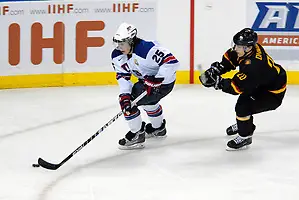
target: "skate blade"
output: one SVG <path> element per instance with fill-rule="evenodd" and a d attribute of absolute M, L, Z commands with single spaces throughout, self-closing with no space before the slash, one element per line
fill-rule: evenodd
<path fill-rule="evenodd" d="M 237 149 L 231 148 L 227 146 L 226 149 L 226 151 L 240 151 L 249 149 L 251 147 L 248 145 L 246 145 L 242 147 Z"/>
<path fill-rule="evenodd" d="M 121 150 L 128 150 L 143 149 L 145 147 L 144 144 L 139 144 L 141 143 L 137 144 L 136 144 L 128 146 L 119 146 L 118 148 Z"/>
<path fill-rule="evenodd" d="M 167 135 L 161 136 L 156 136 L 151 134 L 151 135 L 146 134 L 145 137 L 147 139 L 152 139 L 150 138 L 155 139 L 164 139 L 168 136 Z"/>
<path fill-rule="evenodd" d="M 239 133 L 234 133 L 236 134 L 226 134 L 226 136 L 230 137 L 231 136 L 235 136 Z"/>

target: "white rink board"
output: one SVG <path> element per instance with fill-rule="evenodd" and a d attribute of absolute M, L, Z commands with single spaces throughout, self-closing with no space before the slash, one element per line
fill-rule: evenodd
<path fill-rule="evenodd" d="M 0 61 L 1 66 L 0 71 L 0 75 L 4 76 L 13 75 L 36 74 L 59 74 L 93 72 L 113 72 L 110 62 L 110 52 L 113 48 L 111 39 L 118 25 L 123 21 L 131 22 L 137 26 L 141 37 L 148 39 L 157 39 L 161 44 L 169 49 L 181 63 L 180 71 L 185 72 L 184 76 L 179 78 L 186 83 L 189 81 L 186 75 L 190 68 L 190 0 L 157 0 L 149 1 L 145 0 L 135 1 L 127 1 L 124 3 L 138 3 L 139 8 L 146 8 L 148 12 L 121 12 L 119 13 L 103 12 L 99 14 L 92 13 L 97 5 L 102 9 L 112 9 L 114 1 L 100 0 L 88 1 L 82 0 L 59 1 L 10 3 L 0 3 L 0 23 L 1 27 L 4 31 L 0 31 L 0 40 L 1 44 L 0 49 L 1 54 Z M 195 66 L 201 64 L 204 69 L 208 68 L 212 62 L 221 60 L 223 54 L 231 45 L 232 38 L 235 33 L 245 27 L 252 27 L 259 13 L 257 6 L 257 2 L 264 2 L 299 3 L 295 0 L 289 1 L 272 0 L 259 1 L 253 0 L 219 0 L 203 1 L 195 0 L 195 24 L 194 31 L 195 35 L 194 48 L 194 62 Z M 53 49 L 43 49 L 43 61 L 38 65 L 33 65 L 30 60 L 30 32 L 32 24 L 37 21 L 41 21 L 44 28 L 44 35 L 48 37 L 53 37 L 53 26 L 58 20 L 63 22 L 66 25 L 65 30 L 66 39 L 65 40 L 65 61 L 61 64 L 53 64 Z M 88 48 L 88 58 L 86 62 L 82 64 L 76 63 L 75 43 L 74 39 L 76 23 L 82 20 L 101 20 L 105 22 L 105 29 L 100 31 L 89 31 L 89 36 L 96 37 L 103 37 L 106 44 L 102 47 L 92 47 Z M 275 47 L 267 46 L 266 49 L 269 50 L 269 55 L 289 72 L 292 79 L 291 83 L 298 83 L 299 63 L 296 48 L 299 52 L 298 47 L 294 46 L 290 47 Z M 8 63 L 8 25 L 14 22 L 22 23 L 21 30 L 21 42 L 22 54 L 20 58 L 20 63 L 15 67 L 11 67 Z M 24 9 L 22 6 L 26 4 L 28 9 L 37 10 L 48 10 L 46 5 L 53 4 L 73 4 L 73 11 L 80 9 L 85 14 L 75 13 L 59 15 L 28 15 L 29 20 L 24 16 L 17 12 Z M 11 13 L 16 15 L 3 15 L 2 9 L 9 4 Z M 298 18 L 298 14 L 296 5 L 292 6 L 293 17 Z M 276 59 L 276 55 L 281 56 L 285 56 L 283 60 Z M 91 9 L 87 14 L 85 8 Z M 112 19 L 111 23 L 105 21 Z M 239 9 L 230 9 L 233 7 Z"/>
<path fill-rule="evenodd" d="M 112 38 L 119 24 L 125 21 L 129 22 L 138 27 L 138 35 L 146 39 L 156 39 L 156 5 L 155 1 L 125 3 L 130 8 L 123 8 L 122 4 L 115 3 L 110 1 L 99 1 L 87 2 L 83 2 L 32 2 L 0 3 L 0 6 L 3 12 L 0 16 L 0 26 L 4 31 L 0 31 L 0 51 L 1 55 L 0 62 L 1 67 L 0 72 L 1 76 L 11 75 L 32 74 L 41 74 L 83 72 L 96 72 L 113 71 L 111 65 L 111 52 L 113 49 Z M 31 46 L 32 24 L 39 23 L 43 26 L 42 33 L 42 38 L 53 38 L 54 26 L 56 22 L 62 22 L 64 26 L 65 42 L 64 61 L 58 64 L 53 61 L 53 48 L 44 48 L 42 54 L 42 63 L 34 65 L 31 58 Z M 76 59 L 76 25 L 80 22 L 86 22 L 88 21 L 101 21 L 105 25 L 103 30 L 88 31 L 87 37 L 102 37 L 104 40 L 104 45 L 99 47 L 87 47 L 87 60 L 83 63 L 79 63 Z M 9 61 L 9 51 L 12 51 L 12 46 L 9 47 L 9 26 L 15 22 L 20 28 L 20 59 L 18 64 L 13 67 Z M 113 3 L 115 4 L 114 11 L 113 10 Z M 60 13 L 57 12 L 60 7 Z"/>

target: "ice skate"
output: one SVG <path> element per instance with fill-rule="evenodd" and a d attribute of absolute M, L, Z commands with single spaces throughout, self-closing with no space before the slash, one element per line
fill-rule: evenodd
<path fill-rule="evenodd" d="M 234 125 L 229 126 L 226 130 L 227 135 L 229 136 L 234 135 L 238 133 L 238 128 L 237 124 L 232 124 Z M 256 127 L 253 123 L 253 133 L 255 131 Z"/>
<path fill-rule="evenodd" d="M 166 129 L 165 124 L 166 126 L 166 121 L 167 120 L 163 119 L 162 124 L 159 128 L 153 128 L 151 123 L 148 123 L 145 128 L 145 137 L 148 138 L 163 138 L 167 137 L 166 132 L 167 132 Z"/>
<path fill-rule="evenodd" d="M 228 151 L 243 150 L 247 149 L 252 142 L 252 136 L 242 137 L 238 135 L 237 137 L 232 140 L 231 140 L 227 143 L 227 147 L 226 150 Z"/>
<path fill-rule="evenodd" d="M 141 128 L 138 132 L 134 133 L 133 134 L 130 130 L 125 136 L 125 137 L 119 140 L 119 149 L 124 150 L 137 149 L 144 148 L 145 138 L 145 131 L 144 133 L 145 126 L 145 122 L 142 122 L 142 124 Z"/>

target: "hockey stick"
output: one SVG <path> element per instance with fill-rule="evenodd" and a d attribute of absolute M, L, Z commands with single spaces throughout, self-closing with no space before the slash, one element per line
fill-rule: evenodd
<path fill-rule="evenodd" d="M 197 69 L 198 69 L 200 73 L 199 78 L 200 82 L 202 83 L 206 81 L 206 76 L 204 75 L 204 71 L 201 64 L 199 64 L 197 65 Z"/>
<path fill-rule="evenodd" d="M 204 69 L 203 69 L 201 64 L 199 64 L 196 66 L 200 73 L 201 76 L 204 72 Z"/>
<path fill-rule="evenodd" d="M 109 121 L 101 128 L 87 140 L 75 150 L 69 155 L 61 162 L 58 164 L 53 164 L 46 161 L 41 158 L 38 159 L 38 164 L 44 168 L 51 170 L 56 170 L 71 158 L 77 153 L 90 142 L 100 133 L 106 128 L 118 119 L 123 113 L 121 110 L 120 112 Z M 135 99 L 132 103 L 132 105 L 136 105 L 138 101 L 139 101 L 148 93 L 145 91 Z"/>

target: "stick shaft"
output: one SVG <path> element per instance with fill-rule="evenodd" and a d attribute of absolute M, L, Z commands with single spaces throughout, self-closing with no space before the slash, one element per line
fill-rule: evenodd
<path fill-rule="evenodd" d="M 46 161 L 41 158 L 38 159 L 38 164 L 44 168 L 52 170 L 56 170 L 71 158 L 77 153 L 84 147 L 89 143 L 100 133 L 106 128 L 114 122 L 123 114 L 121 110 L 117 115 L 116 115 L 110 120 L 94 134 L 91 137 L 78 147 L 62 161 L 58 164 L 53 164 Z M 132 105 L 135 105 L 148 93 L 145 91 L 135 99 L 132 103 Z"/>

